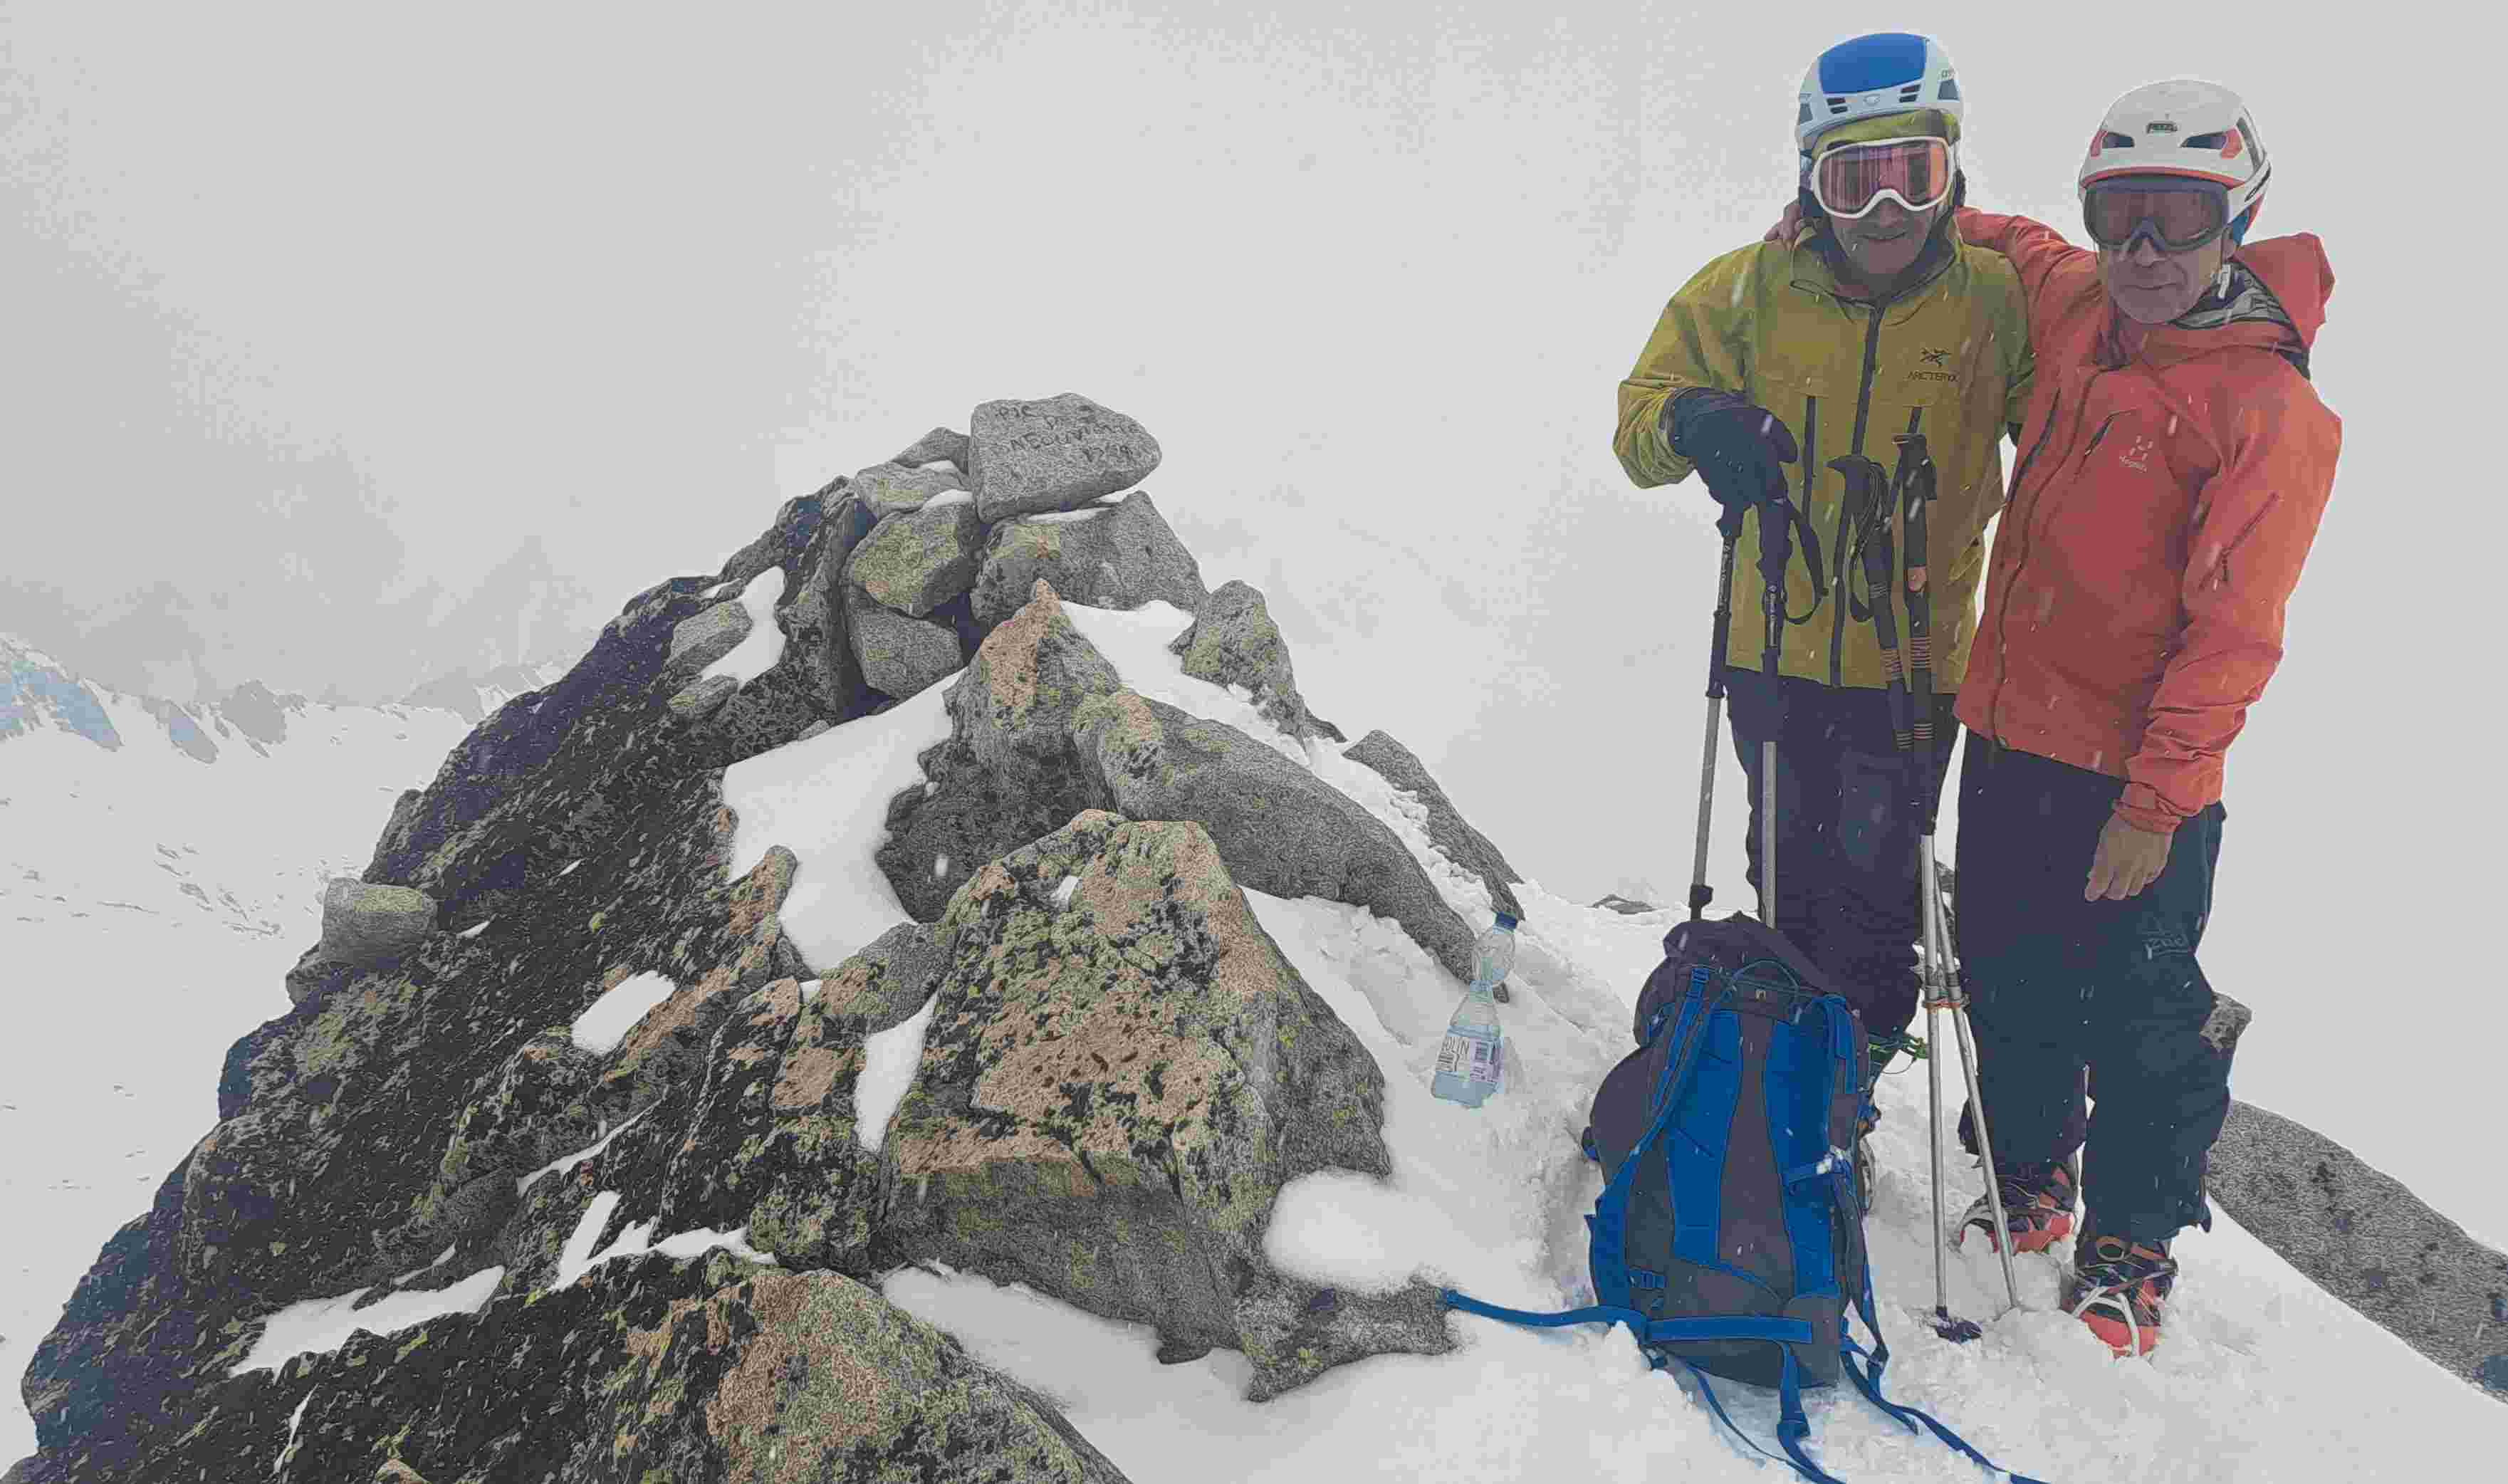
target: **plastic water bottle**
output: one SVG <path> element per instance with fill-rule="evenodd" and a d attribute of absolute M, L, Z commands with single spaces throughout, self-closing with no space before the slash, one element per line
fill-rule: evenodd
<path fill-rule="evenodd" d="M 1436 1097 L 1475 1108 L 1499 1090 L 1502 1053 L 1501 1034 L 1494 992 L 1514 965 L 1517 919 L 1500 911 L 1492 926 L 1475 943 L 1475 966 L 1473 982 L 1452 1019 L 1439 1054 L 1432 1091 Z"/>

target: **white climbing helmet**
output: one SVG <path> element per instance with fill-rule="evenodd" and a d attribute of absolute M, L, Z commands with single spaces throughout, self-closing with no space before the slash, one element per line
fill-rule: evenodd
<path fill-rule="evenodd" d="M 1931 37 L 1908 33 L 1876 33 L 1845 41 L 1821 54 L 1806 72 L 1799 91 L 1796 141 L 1807 155 L 1821 132 L 1859 120 L 1921 109 L 1939 109 L 1958 128 L 1962 113 L 1962 99 L 1948 53 Z"/>
<path fill-rule="evenodd" d="M 2226 217 L 2234 235 L 2240 235 L 2262 202 L 2270 174 L 2269 159 L 2249 111 L 2236 93 L 2217 84 L 2194 79 L 2178 79 L 2150 84 L 2125 93 L 2112 104 L 2092 136 L 2077 181 L 2083 193 L 2101 180 L 2123 175 L 2175 175 L 2218 184 L 2227 191 Z"/>

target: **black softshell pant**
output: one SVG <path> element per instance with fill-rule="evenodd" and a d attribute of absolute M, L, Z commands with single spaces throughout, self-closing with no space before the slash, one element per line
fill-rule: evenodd
<path fill-rule="evenodd" d="M 1978 1048 L 1979 1077 L 1999 1169 L 2062 1160 L 2086 1143 L 2082 1194 L 2101 1232 L 2139 1241 L 2165 1241 L 2188 1224 L 2210 1225 L 2203 1190 L 2208 1155 L 2230 1108 L 2229 1070 L 2244 1012 L 2216 997 L 2194 957 L 2208 915 L 2225 814 L 2218 802 L 2180 824 L 2160 876 L 2132 899 L 2085 902 L 2083 894 L 2099 838 L 2123 781 L 2005 747 L 1972 732 L 1967 740 L 1958 826 L 1958 944 Z M 2084 1069 L 2096 1107 L 2084 1108 Z"/>
<path fill-rule="evenodd" d="M 1917 1006 L 1916 950 L 1922 928 L 1916 889 L 1916 848 L 1925 810 L 1907 786 L 1914 770 L 1896 748 L 1887 691 L 1840 687 L 1727 667 L 1725 674 L 1733 743 L 1751 782 L 1748 881 L 1757 890 L 1762 885 L 1762 742 L 1777 740 L 1778 892 L 1773 925 L 1832 980 L 1861 1015 L 1867 1035 L 1895 1034 L 1905 1030 Z M 1923 784 L 1925 801 L 1936 799 L 1956 730 L 1950 695 L 1936 698 L 1934 766 Z M 1761 919 L 1770 906 L 1760 890 Z"/>

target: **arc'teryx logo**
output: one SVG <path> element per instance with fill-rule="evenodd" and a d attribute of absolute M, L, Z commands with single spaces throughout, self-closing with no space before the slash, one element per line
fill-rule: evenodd
<path fill-rule="evenodd" d="M 1950 352 L 1946 350 L 1926 348 L 1920 351 L 1920 356 L 1925 364 L 1935 366 L 1945 365 Z"/>
<path fill-rule="evenodd" d="M 2155 440 L 2147 436 L 2137 435 L 2128 447 L 2120 453 L 2120 463 L 2124 466 L 2138 471 L 2149 472 L 2149 457 L 2155 448 Z"/>

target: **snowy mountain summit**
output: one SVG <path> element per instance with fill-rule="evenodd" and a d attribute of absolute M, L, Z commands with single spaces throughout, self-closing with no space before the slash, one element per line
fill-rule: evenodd
<path fill-rule="evenodd" d="M 284 979 L 292 1008 L 234 1044 L 217 1078 L 218 1121 L 96 1260 L 25 1375 L 40 1446 L 7 1480 L 503 1480 L 1761 1478 L 1696 1403 L 1615 1332 L 1531 1334 L 1444 1313 L 1438 1285 L 1533 1309 L 1582 1302 L 1594 1173 L 1576 1145 L 1593 1086 L 1626 1050 L 1631 1004 L 1673 916 L 1633 902 L 1582 908 L 1517 876 L 1404 746 L 1378 730 L 1353 743 L 1310 709 L 1258 591 L 1205 580 L 1144 489 L 1161 450 L 1131 418 L 1073 395 L 978 404 L 969 421 L 798 500 L 712 575 L 674 577 L 636 596 L 563 679 L 508 698 L 447 754 L 431 785 L 398 795 L 363 872 L 325 891 L 321 938 Z M 1885 1080 L 1872 1240 L 1899 1391 L 2011 1466 L 2045 1478 L 2356 1478 L 2497 1444 L 2508 1413 L 2323 1293 L 2237 1225 L 2284 1211 L 2297 1231 L 2372 1174 L 2328 1165 L 2319 1195 L 2263 1193 L 2186 1244 L 2187 1293 L 2158 1358 L 2122 1364 L 2052 1304 L 2054 1269 L 2029 1267 L 2021 1310 L 1998 1317 L 1991 1262 L 1960 1258 L 1957 1295 L 1987 1335 L 1965 1348 L 1933 1337 L 1921 1095 Z M 1499 909 L 1523 915 L 1503 1093 L 1474 1111 L 1426 1091 L 1474 934 Z M 1869 1413 L 1834 1405 L 1817 1419 L 1822 1459 L 1843 1479 L 1973 1478 L 1966 1465 Z M 1736 1388 L 1736 1419 L 1769 1435 L 1775 1403 Z M 2258 1136 L 2259 1166 L 2289 1159 L 2294 1126 Z M 2328 1280 L 2356 1256 L 2328 1239 Z"/>

